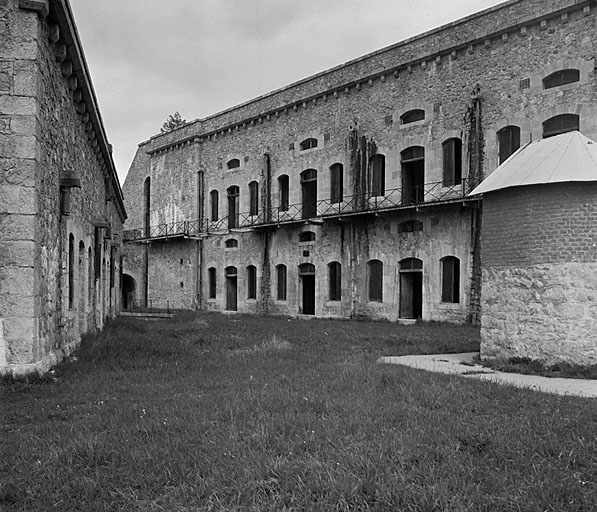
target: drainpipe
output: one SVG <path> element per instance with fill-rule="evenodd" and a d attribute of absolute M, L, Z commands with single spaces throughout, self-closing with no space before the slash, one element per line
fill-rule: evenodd
<path fill-rule="evenodd" d="M 203 239 L 199 238 L 196 242 L 195 267 L 196 273 L 196 309 L 201 310 L 203 305 Z M 198 234 L 201 234 L 203 230 L 203 223 L 204 219 L 203 212 L 204 190 L 204 172 L 200 169 L 197 173 L 197 204 Z"/>

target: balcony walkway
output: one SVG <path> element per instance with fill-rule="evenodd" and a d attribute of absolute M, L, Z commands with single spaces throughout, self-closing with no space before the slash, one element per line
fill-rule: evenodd
<path fill-rule="evenodd" d="M 467 196 L 470 189 L 468 179 L 458 184 L 446 187 L 440 182 L 427 184 L 417 187 L 413 187 L 404 194 L 402 189 L 398 188 L 386 190 L 383 196 L 364 198 L 359 195 L 345 196 L 341 202 L 332 203 L 330 199 L 319 200 L 315 202 L 273 207 L 267 211 L 261 211 L 254 215 L 247 213 L 240 213 L 234 216 L 227 216 L 214 220 L 188 220 L 136 229 L 124 230 L 124 242 L 144 242 L 171 239 L 196 239 L 203 238 L 211 234 L 221 234 L 231 231 L 247 231 L 275 227 L 287 224 L 310 222 L 314 223 L 406 209 L 417 209 L 440 205 L 451 204 L 478 203 L 480 196 Z"/>

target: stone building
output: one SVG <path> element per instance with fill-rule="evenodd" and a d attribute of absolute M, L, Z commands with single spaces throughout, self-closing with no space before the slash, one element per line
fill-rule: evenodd
<path fill-rule="evenodd" d="M 43 371 L 77 346 L 82 334 L 102 327 L 106 319 L 118 313 L 121 299 L 120 282 L 122 230 L 125 214 L 122 194 L 81 45 L 68 0 L 0 0 L 0 250 L 0 372 L 17 374 Z"/>
<path fill-rule="evenodd" d="M 481 301 L 481 195 L 469 193 L 522 145 L 542 137 L 576 129 L 591 138 L 597 137 L 596 18 L 594 0 L 513 0 L 357 59 L 141 143 L 123 186 L 129 214 L 123 297 L 128 306 L 137 305 L 292 315 L 399 320 L 478 321 Z"/>

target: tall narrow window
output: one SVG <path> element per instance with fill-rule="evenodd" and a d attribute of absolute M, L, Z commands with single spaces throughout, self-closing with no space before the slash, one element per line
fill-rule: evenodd
<path fill-rule="evenodd" d="M 289 207 L 289 177 L 286 175 L 282 175 L 278 177 L 279 199 L 279 207 L 280 211 L 288 211 Z"/>
<path fill-rule="evenodd" d="M 546 138 L 560 134 L 576 130 L 579 130 L 580 116 L 573 114 L 562 114 L 549 119 L 543 123 L 543 137 Z"/>
<path fill-rule="evenodd" d="M 402 180 L 402 201 L 404 205 L 418 203 L 424 200 L 425 189 L 424 185 L 425 165 L 425 151 L 424 147 L 414 146 L 401 151 Z"/>
<path fill-rule="evenodd" d="M 370 194 L 372 197 L 379 196 L 383 196 L 385 193 L 385 157 L 386 156 L 379 154 L 372 157 L 369 162 L 370 168 Z"/>
<path fill-rule="evenodd" d="M 343 201 L 343 167 L 341 163 L 337 163 L 330 166 L 331 190 L 331 204 L 340 203 Z"/>
<path fill-rule="evenodd" d="M 228 228 L 231 229 L 239 227 L 239 186 L 232 186 L 227 189 L 228 209 Z"/>
<path fill-rule="evenodd" d="M 211 300 L 216 298 L 216 268 L 212 267 L 208 269 L 208 296 Z"/>
<path fill-rule="evenodd" d="M 341 264 L 338 262 L 332 262 L 328 265 L 329 273 L 329 301 L 341 301 Z"/>
<path fill-rule="evenodd" d="M 314 169 L 307 169 L 301 173 L 302 206 L 302 218 L 306 219 L 318 216 L 317 215 L 317 171 Z"/>
<path fill-rule="evenodd" d="M 285 265 L 281 264 L 276 267 L 277 275 L 277 300 L 285 301 L 287 297 L 287 268 Z"/>
<path fill-rule="evenodd" d="M 442 302 L 449 303 L 459 303 L 460 271 L 460 262 L 458 258 L 451 256 L 441 259 L 442 277 Z"/>
<path fill-rule="evenodd" d="M 250 216 L 258 215 L 259 205 L 259 185 L 257 181 L 253 181 L 249 183 L 250 205 Z"/>
<path fill-rule="evenodd" d="M 150 235 L 150 207 L 151 185 L 151 181 L 150 177 L 147 177 L 144 183 L 144 192 L 143 190 L 144 200 L 143 204 L 144 206 L 144 236 L 149 239 Z"/>
<path fill-rule="evenodd" d="M 499 159 L 500 164 L 504 162 L 515 152 L 520 148 L 521 131 L 518 126 L 507 126 L 498 131 Z"/>
<path fill-rule="evenodd" d="M 564 70 L 560 70 L 555 72 L 543 79 L 543 85 L 544 89 L 548 89 L 553 88 L 575 82 L 579 82 L 580 78 L 580 71 L 577 69 L 566 69 Z"/>
<path fill-rule="evenodd" d="M 75 243 L 73 234 L 69 234 L 68 255 L 68 309 L 72 310 L 74 306 L 75 288 L 74 275 L 75 277 Z"/>
<path fill-rule="evenodd" d="M 461 184 L 462 180 L 462 141 L 458 138 L 453 138 L 446 140 L 443 144 L 443 185 L 447 187 Z"/>
<path fill-rule="evenodd" d="M 210 199 L 211 221 L 217 221 L 219 217 L 219 192 L 216 190 L 212 190 L 210 193 Z"/>
<path fill-rule="evenodd" d="M 383 302 L 383 263 L 378 260 L 372 260 L 367 263 L 368 275 L 368 286 L 369 284 L 368 294 L 370 302 Z"/>
<path fill-rule="evenodd" d="M 247 267 L 247 299 L 257 299 L 257 270 L 255 266 L 251 265 Z"/>

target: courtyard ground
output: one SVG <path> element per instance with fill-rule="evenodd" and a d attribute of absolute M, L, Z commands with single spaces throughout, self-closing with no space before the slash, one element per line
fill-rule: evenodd
<path fill-rule="evenodd" d="M 443 324 L 400 325 L 384 323 L 269 318 L 207 314 L 184 314 L 172 320 L 146 321 L 120 318 L 95 337 L 87 337 L 75 359 L 60 366 L 46 378 L 2 385 L 0 511 L 38 511 L 205 511 L 361 510 L 428 511 L 593 511 L 597 502 L 597 408 L 595 400 L 551 395 L 375 362 L 382 356 L 477 351 L 478 328 Z"/>

